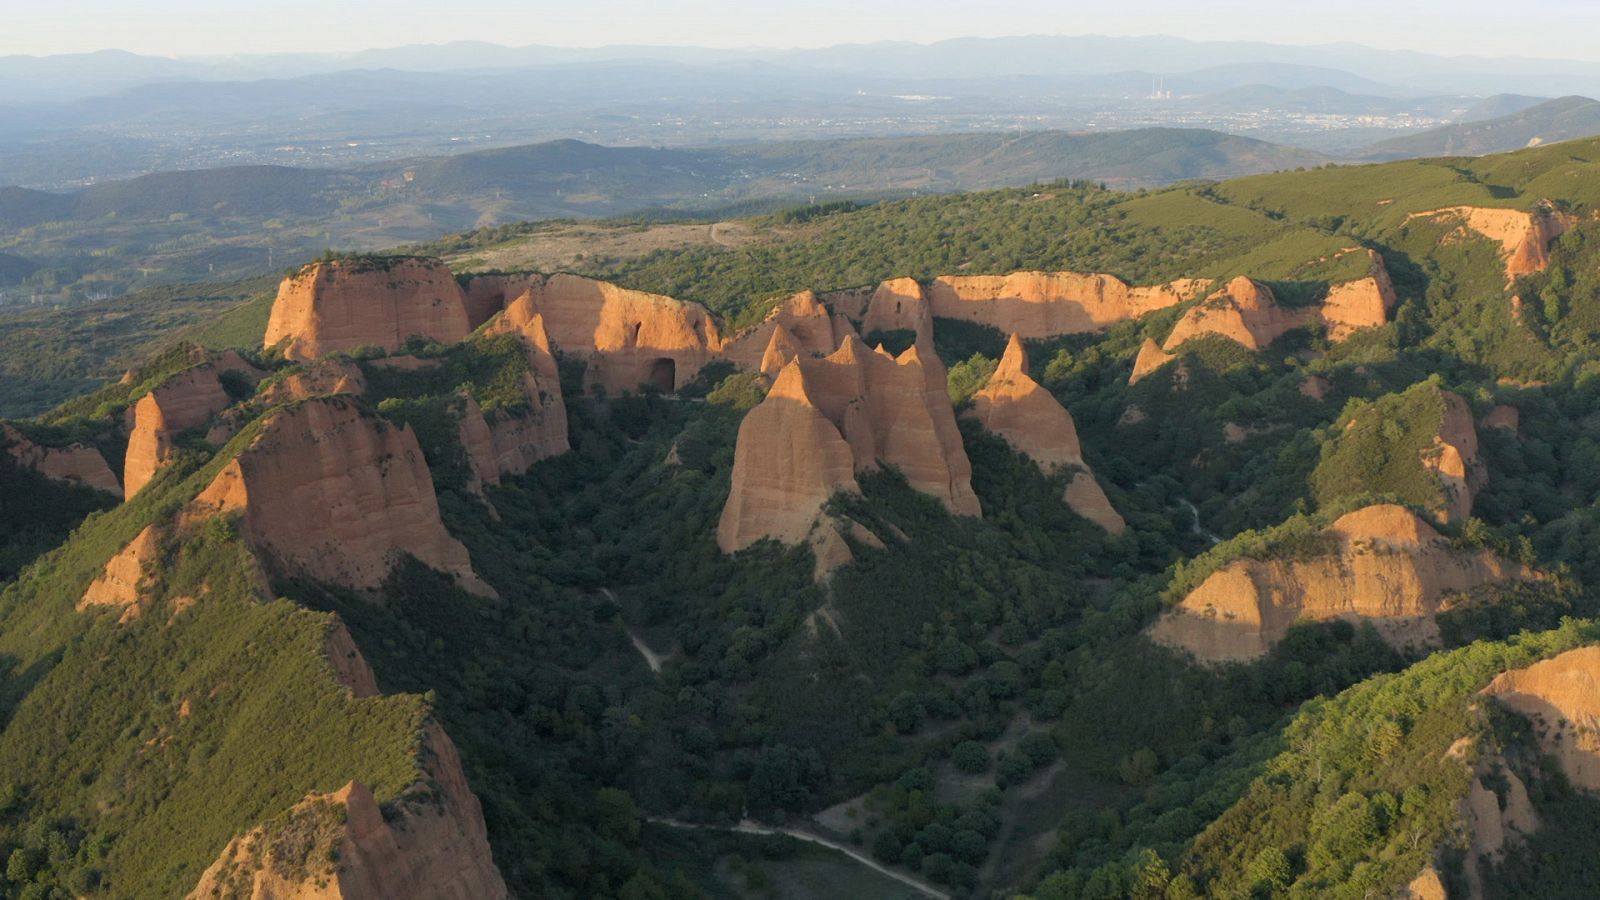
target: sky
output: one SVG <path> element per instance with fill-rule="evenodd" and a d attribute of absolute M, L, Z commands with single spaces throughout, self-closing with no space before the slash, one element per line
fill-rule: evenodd
<path fill-rule="evenodd" d="M 848 0 L 345 0 L 0 0 L 0 54 L 47 55 L 114 48 L 167 57 L 289 52 L 334 52 L 460 40 L 483 40 L 513 46 L 532 44 L 585 47 L 632 43 L 724 47 L 811 47 L 892 39 L 929 42 L 952 37 L 1034 34 L 1171 35 L 1199 40 L 1240 39 L 1292 44 L 1346 42 L 1451 55 L 1522 56 L 1600 61 L 1600 2 L 1593 0 L 1287 0 Z"/>

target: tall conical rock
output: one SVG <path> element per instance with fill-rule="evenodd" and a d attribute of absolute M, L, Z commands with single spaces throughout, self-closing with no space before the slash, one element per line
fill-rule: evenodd
<path fill-rule="evenodd" d="M 472 330 L 463 291 L 448 268 L 437 259 L 410 258 L 352 259 L 314 262 L 280 284 L 264 339 L 264 347 L 282 346 L 287 359 L 304 360 L 372 345 L 393 353 L 414 337 L 449 344 L 463 340 Z"/>
<path fill-rule="evenodd" d="M 718 541 L 724 552 L 733 552 L 765 537 L 796 544 L 810 536 L 827 499 L 837 492 L 859 492 L 854 474 L 888 464 L 898 467 L 912 487 L 939 498 L 952 513 L 977 516 L 982 511 L 970 484 L 971 471 L 945 388 L 942 367 L 913 346 L 897 359 L 869 350 L 852 334 L 828 358 L 810 360 L 795 358 L 783 368 L 765 400 L 749 413 L 740 426 L 730 495 L 719 524 Z"/>
<path fill-rule="evenodd" d="M 1368 261 L 1368 274 L 1361 278 L 1332 285 L 1319 308 L 1318 315 L 1326 325 L 1329 340 L 1336 343 L 1345 340 L 1360 330 L 1384 325 L 1397 302 L 1396 294 L 1388 272 L 1381 257 L 1374 250 L 1359 248 L 1348 252 L 1365 253 Z"/>
<path fill-rule="evenodd" d="M 834 314 L 812 291 L 806 290 L 793 295 L 777 306 L 760 324 L 741 332 L 727 342 L 720 352 L 723 357 L 743 369 L 767 372 L 766 365 L 767 352 L 777 331 L 782 331 L 791 354 L 811 358 L 832 353 L 847 335 L 855 333 L 846 318 Z"/>
<path fill-rule="evenodd" d="M 1029 376 L 1027 355 L 1019 336 L 1013 332 L 998 366 L 986 385 L 973 395 L 971 413 L 987 430 L 1002 437 L 1016 450 L 1030 457 L 1047 474 L 1066 469 L 1077 469 L 1063 499 L 1077 512 L 1112 533 L 1122 533 L 1127 524 L 1112 506 L 1082 458 L 1080 443 L 1071 414 L 1047 391 Z"/>
<path fill-rule="evenodd" d="M 1434 615 L 1451 607 L 1458 595 L 1467 595 L 1487 585 L 1538 577 L 1530 569 L 1485 550 L 1459 550 L 1413 513 L 1398 505 L 1382 504 L 1358 509 L 1339 518 L 1324 530 L 1327 552 L 1298 559 L 1238 559 L 1217 569 L 1151 628 L 1151 636 L 1160 643 L 1180 647 L 1210 661 L 1245 660 L 1264 655 L 1296 621 L 1340 618 L 1371 622 L 1393 645 L 1432 644 L 1439 637 Z"/>
<path fill-rule="evenodd" d="M 1153 339 L 1147 337 L 1142 344 L 1135 360 L 1134 367 L 1129 380 L 1130 385 L 1135 384 L 1151 373 L 1177 358 L 1174 354 L 1165 352 Z"/>
<path fill-rule="evenodd" d="M 453 575 L 464 587 L 479 593 L 493 593 L 474 573 L 465 547 L 448 534 L 440 518 L 433 482 L 413 431 L 363 414 L 354 402 L 342 397 L 320 397 L 269 412 L 261 432 L 223 468 L 207 488 L 190 504 L 189 517 L 238 512 L 244 535 L 258 552 L 285 568 L 319 581 L 359 589 L 377 589 L 402 553 L 409 553 L 428 566 Z"/>

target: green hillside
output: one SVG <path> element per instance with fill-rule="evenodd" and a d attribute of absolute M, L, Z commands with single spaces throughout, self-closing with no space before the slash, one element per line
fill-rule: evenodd
<path fill-rule="evenodd" d="M 476 493 L 470 487 L 457 417 L 465 393 L 493 413 L 529 365 L 508 336 L 408 347 L 425 362 L 395 368 L 363 351 L 363 413 L 414 428 L 433 477 L 443 521 L 496 596 L 476 594 L 409 558 L 376 591 L 359 592 L 280 573 L 263 586 L 235 521 L 217 517 L 164 546 L 150 606 L 134 620 L 75 607 L 92 577 L 146 525 L 170 520 L 261 428 L 262 392 L 235 405 L 245 430 L 220 447 L 199 427 L 177 437 L 178 458 L 130 503 L 108 508 L 63 487 L 16 502 L 41 482 L 0 462 L 0 846 L 0 897 L 181 897 L 234 834 L 355 777 L 391 804 L 416 775 L 417 731 L 433 716 L 458 744 L 501 873 L 519 898 L 824 897 L 885 890 L 882 879 L 836 851 L 730 830 L 746 819 L 832 841 L 957 897 L 1106 898 L 1392 896 L 1431 861 L 1454 883 L 1456 805 L 1471 776 L 1446 750 L 1470 736 L 1534 784 L 1545 828 L 1480 875 L 1491 897 L 1552 896 L 1593 883 L 1585 847 L 1594 803 L 1537 761 L 1526 722 L 1472 703 L 1495 673 L 1595 642 L 1600 576 L 1600 225 L 1600 141 L 1577 141 L 1500 156 L 1344 166 L 1122 192 L 1085 180 L 877 202 L 793 207 L 741 222 L 754 240 L 585 255 L 581 272 L 707 304 L 729 332 L 761 318 L 782 295 L 864 286 L 888 277 L 1065 269 L 1108 272 L 1136 284 L 1249 275 L 1294 307 L 1320 302 L 1331 284 L 1365 276 L 1369 248 L 1385 262 L 1399 297 L 1389 323 L 1333 344 L 1319 326 L 1297 328 L 1258 352 L 1216 335 L 1181 344 L 1174 363 L 1129 386 L 1140 344 L 1164 339 L 1187 309 L 1177 306 L 1097 332 L 1030 342 L 1031 374 L 1072 413 L 1086 460 L 1129 529 L 1111 536 L 1061 503 L 1070 473 L 1047 474 L 970 420 L 960 427 L 983 517 L 953 517 L 893 469 L 859 472 L 860 496 L 838 495 L 832 506 L 884 539 L 821 585 L 809 550 L 766 542 L 730 557 L 715 544 L 741 421 L 765 390 L 754 376 L 713 366 L 681 393 L 586 395 L 577 359 L 561 361 L 572 450 Z M 1440 389 L 1460 394 L 1479 421 L 1499 404 L 1517 410 L 1516 428 L 1476 428 L 1486 480 L 1467 522 L 1436 522 L 1451 549 L 1492 551 L 1546 574 L 1442 614 L 1438 646 L 1391 647 L 1370 624 L 1302 623 L 1255 662 L 1206 666 L 1145 636 L 1156 617 L 1229 560 L 1295 560 L 1327 549 L 1320 529 L 1339 514 L 1382 499 L 1432 518 L 1438 486 L 1420 462 L 1443 417 Z M 91 441 L 121 470 L 124 408 L 191 359 L 171 338 L 258 349 L 271 279 L 144 293 L 131 303 L 0 318 L 8 408 L 38 415 L 19 427 L 42 444 Z M 1500 245 L 1426 212 L 1462 205 L 1529 211 L 1547 202 L 1573 220 L 1544 269 L 1507 283 Z M 934 341 L 960 395 L 986 379 L 1006 337 L 985 327 L 939 319 Z M 468 264 L 507 247 L 554 240 L 571 224 L 543 223 L 467 231 L 419 248 Z M 336 686 L 320 649 L 335 618 L 348 628 L 386 695 L 358 700 Z M 915 167 L 937 148 L 855 144 L 850 166 Z M 649 235 L 661 222 L 611 222 L 602 238 Z M 1046 150 L 1022 140 L 1001 152 L 1029 163 Z M 296 371 L 274 356 L 266 387 Z M 1170 139 L 1152 135 L 1151 158 L 1171 151 Z"/>

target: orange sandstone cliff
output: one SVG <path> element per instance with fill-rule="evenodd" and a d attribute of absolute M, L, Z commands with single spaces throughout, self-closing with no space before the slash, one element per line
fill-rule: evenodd
<path fill-rule="evenodd" d="M 529 315 L 540 314 L 550 344 L 566 355 L 586 362 L 586 384 L 602 386 L 608 392 L 635 391 L 650 385 L 669 392 L 692 382 L 700 369 L 722 349 L 723 343 L 711 313 L 698 304 L 633 290 L 579 276 L 560 274 L 532 283 L 513 303 L 524 305 Z"/>
<path fill-rule="evenodd" d="M 1246 277 L 1239 276 L 1186 312 L 1163 343 L 1162 349 L 1170 352 L 1186 341 L 1207 334 L 1214 334 L 1226 337 L 1252 350 L 1262 349 L 1290 330 L 1308 324 L 1318 312 L 1314 309 L 1289 310 L 1279 306 L 1270 289 Z"/>
<path fill-rule="evenodd" d="M 265 334 L 264 347 L 282 346 L 287 359 L 303 360 L 372 345 L 393 353 L 413 337 L 449 344 L 469 335 L 471 326 L 463 292 L 451 272 L 438 260 L 418 258 L 368 260 L 357 258 L 312 263 L 280 284 Z"/>
<path fill-rule="evenodd" d="M 802 355 L 808 358 L 831 354 L 847 335 L 855 333 L 847 318 L 831 311 L 812 291 L 806 290 L 791 296 L 776 308 L 758 325 L 744 331 L 728 341 L 721 351 L 723 357 L 745 370 L 764 370 L 763 362 L 776 333 L 781 331 L 793 355 Z"/>
<path fill-rule="evenodd" d="M 897 359 L 869 349 L 851 334 L 832 355 L 819 360 L 792 359 L 779 374 L 767 398 L 743 419 L 737 440 L 731 490 L 719 523 L 718 546 L 729 553 L 767 537 L 794 544 L 809 536 L 826 500 L 836 492 L 859 492 L 854 474 L 886 464 L 898 467 L 913 488 L 938 497 L 954 514 L 977 515 L 982 511 L 970 485 L 970 469 L 946 390 L 944 369 L 932 355 L 914 346 Z"/>
<path fill-rule="evenodd" d="M 170 458 L 174 449 L 173 439 L 181 432 L 202 425 L 234 402 L 223 385 L 222 377 L 225 372 L 238 372 L 254 384 L 264 374 L 233 351 L 205 356 L 203 362 L 177 373 L 142 397 L 126 415 L 129 432 L 123 479 L 127 498 L 133 498 Z"/>
<path fill-rule="evenodd" d="M 64 447 L 46 447 L 30 441 L 11 424 L 0 424 L 0 442 L 4 443 L 7 452 L 18 465 L 32 469 L 50 479 L 83 485 L 122 497 L 123 489 L 99 450 L 80 443 L 74 443 Z"/>
<path fill-rule="evenodd" d="M 1135 360 L 1134 367 L 1128 382 L 1131 386 L 1163 366 L 1177 358 L 1174 354 L 1165 352 L 1152 338 L 1146 338 L 1142 344 Z"/>
<path fill-rule="evenodd" d="M 1533 721 L 1541 744 L 1547 754 L 1556 757 L 1569 781 L 1583 789 L 1600 791 L 1600 647 L 1591 646 L 1571 650 L 1525 668 L 1506 672 L 1496 677 L 1483 691 Z"/>
<path fill-rule="evenodd" d="M 947 275 L 934 279 L 927 290 L 932 316 L 977 322 L 1028 339 L 1099 330 L 1112 324 L 1185 302 L 1201 295 L 1212 283 L 1205 279 L 1183 279 L 1163 285 L 1133 287 L 1111 275 L 1026 271 L 1003 275 Z"/>
<path fill-rule="evenodd" d="M 1476 430 L 1470 408 L 1462 397 L 1450 391 L 1439 391 L 1445 407 L 1438 434 L 1434 436 L 1432 446 L 1423 450 L 1422 463 L 1437 475 L 1444 489 L 1447 505 L 1439 512 L 1445 522 L 1462 522 L 1469 517 L 1476 495 L 1487 480 L 1487 469 L 1479 456 Z"/>
<path fill-rule="evenodd" d="M 1381 256 L 1368 248 L 1349 252 L 1365 252 L 1368 257 L 1368 276 L 1331 286 L 1319 309 L 1319 316 L 1326 325 L 1329 339 L 1334 342 L 1341 342 L 1359 330 L 1384 325 L 1397 302 L 1395 290 Z"/>
<path fill-rule="evenodd" d="M 1239 559 L 1216 570 L 1150 629 L 1157 642 L 1187 650 L 1205 661 L 1251 660 L 1266 653 L 1296 621 L 1343 618 L 1370 621 L 1392 644 L 1431 643 L 1438 637 L 1434 614 L 1449 608 L 1456 598 L 1489 584 L 1536 578 L 1532 571 L 1485 551 L 1457 551 L 1430 526 L 1404 507 L 1383 503 L 1351 512 L 1332 523 L 1324 533 L 1331 543 L 1327 553 L 1303 559 Z"/>
<path fill-rule="evenodd" d="M 1067 469 L 1075 469 L 1064 499 L 1073 510 L 1115 535 L 1126 529 L 1126 523 L 1111 505 L 1083 459 L 1074 421 L 1068 411 L 1047 391 L 1028 375 L 1026 352 L 1018 335 L 1013 334 L 995 371 L 986 385 L 973 396 L 971 414 L 988 430 L 1004 438 L 1012 447 L 1034 460 L 1047 474 Z"/>
<path fill-rule="evenodd" d="M 269 412 L 262 432 L 224 468 L 191 505 L 191 515 L 239 513 L 243 532 L 254 548 L 278 564 L 319 581 L 360 589 L 379 587 L 401 553 L 408 553 L 431 567 L 452 574 L 470 591 L 492 593 L 473 573 L 466 549 L 444 530 L 431 478 L 413 431 L 363 414 L 353 401 L 340 397 L 321 397 Z"/>
<path fill-rule="evenodd" d="M 310 794 L 284 816 L 233 839 L 201 877 L 188 899 L 233 898 L 240 900 L 501 900 L 509 895 L 503 879 L 493 861 L 480 802 L 468 786 L 455 745 L 439 725 L 429 721 L 421 733 L 419 777 L 385 811 L 366 785 L 353 780 L 335 792 Z M 336 678 L 358 698 L 378 695 L 376 679 L 342 623 L 334 624 L 325 641 L 325 654 Z"/>
<path fill-rule="evenodd" d="M 1554 209 L 1546 202 L 1531 211 L 1508 209 L 1458 206 L 1410 214 L 1405 221 L 1421 218 L 1459 222 L 1461 229 L 1498 243 L 1505 258 L 1505 269 L 1508 285 L 1520 276 L 1544 270 L 1549 262 L 1548 245 L 1575 224 L 1573 217 Z"/>

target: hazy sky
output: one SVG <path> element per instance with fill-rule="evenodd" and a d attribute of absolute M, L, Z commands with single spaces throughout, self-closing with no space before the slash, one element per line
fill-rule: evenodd
<path fill-rule="evenodd" d="M 729 0 L 285 0 L 0 0 L 0 54 L 48 54 L 116 48 L 161 55 L 200 55 L 294 51 L 338 51 L 471 39 L 514 45 L 539 44 L 586 46 L 625 43 L 790 47 L 894 39 L 927 42 L 949 37 L 1030 34 L 1167 34 L 1196 39 L 1250 39 L 1299 44 L 1343 41 L 1456 55 L 1515 55 L 1600 60 L 1600 1 L 1587 0 L 1187 0 Z"/>

